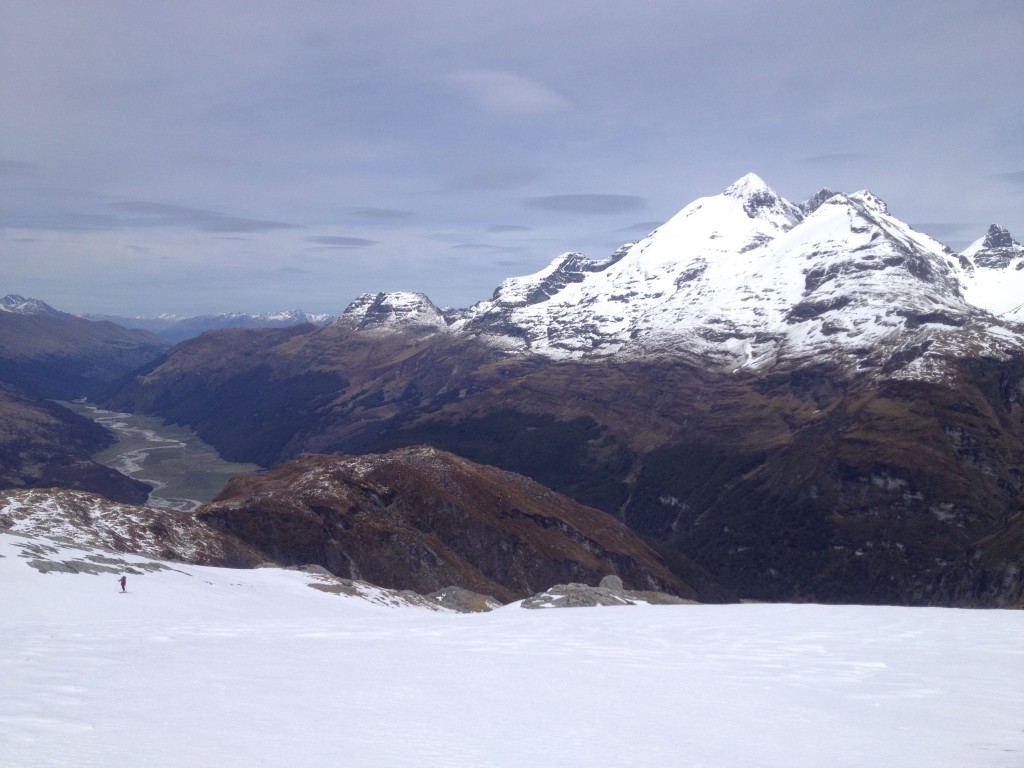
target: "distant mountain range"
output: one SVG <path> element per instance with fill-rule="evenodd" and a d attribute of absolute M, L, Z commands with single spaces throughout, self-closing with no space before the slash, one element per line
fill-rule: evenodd
<path fill-rule="evenodd" d="M 127 328 L 146 330 L 173 344 L 195 337 L 208 330 L 231 328 L 268 328 L 285 327 L 307 323 L 319 326 L 324 325 L 336 319 L 337 315 L 307 313 L 300 310 L 289 310 L 278 312 L 257 314 L 237 312 L 185 317 L 167 315 L 156 317 L 134 317 L 88 314 L 81 316 L 86 319 L 96 321 L 110 321 Z"/>

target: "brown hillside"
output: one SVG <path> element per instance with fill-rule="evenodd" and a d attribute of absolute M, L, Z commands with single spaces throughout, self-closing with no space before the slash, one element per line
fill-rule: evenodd
<path fill-rule="evenodd" d="M 93 492 L 113 500 L 129 503 L 145 502 L 151 487 L 91 460 L 92 454 L 113 442 L 113 437 L 106 429 L 54 402 L 35 399 L 0 385 L 0 488 L 34 488 L 56 486 Z"/>
<path fill-rule="evenodd" d="M 525 597 L 559 582 L 598 583 L 605 574 L 618 574 L 630 588 L 664 591 L 694 599 L 699 589 L 680 580 L 635 534 L 611 516 L 579 504 L 524 477 L 426 447 L 412 447 L 385 454 L 358 456 L 303 455 L 266 473 L 235 478 L 218 498 L 197 513 L 200 519 L 235 536 L 279 563 L 318 563 L 340 576 L 427 593 L 452 584 L 507 601 Z M 705 588 L 711 599 L 722 594 Z"/>

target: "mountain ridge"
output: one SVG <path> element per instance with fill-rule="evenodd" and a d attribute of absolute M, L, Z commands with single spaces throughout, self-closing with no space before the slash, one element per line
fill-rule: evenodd
<path fill-rule="evenodd" d="M 747 174 L 718 195 L 696 199 L 645 238 L 599 261 L 571 251 L 561 255 L 535 274 L 503 280 L 491 297 L 463 310 L 438 310 L 423 294 L 364 294 L 345 309 L 346 325 L 358 330 L 368 307 L 383 300 L 432 317 L 431 332 L 473 337 L 509 353 L 531 353 L 555 359 L 586 359 L 605 356 L 682 356 L 724 370 L 798 365 L 827 356 L 853 371 L 916 377 L 941 377 L 943 355 L 978 354 L 1005 358 L 1007 349 L 1022 350 L 1019 300 L 1010 308 L 989 293 L 992 285 L 1015 277 L 1003 291 L 1024 297 L 1024 249 L 999 225 L 961 255 L 892 216 L 883 200 L 867 191 L 846 194 L 824 189 L 799 205 L 785 200 L 755 174 Z M 375 333 L 387 333 L 388 324 L 377 319 Z"/>
<path fill-rule="evenodd" d="M 187 317 L 175 315 L 164 315 L 157 317 L 135 317 L 95 314 L 81 315 L 86 319 L 96 321 L 109 321 L 126 328 L 149 331 L 170 343 L 180 343 L 210 330 L 218 330 L 230 328 L 274 328 L 305 324 L 320 326 L 336 320 L 337 315 L 326 313 L 309 313 L 302 310 L 286 310 L 266 313 L 228 312 Z"/>

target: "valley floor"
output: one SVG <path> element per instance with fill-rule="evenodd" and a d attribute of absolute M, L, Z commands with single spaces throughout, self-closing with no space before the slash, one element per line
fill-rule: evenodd
<path fill-rule="evenodd" d="M 308 574 L 274 569 L 232 570 L 169 564 L 165 570 L 142 572 L 146 557 L 117 556 L 136 564 L 122 595 L 114 573 L 41 573 L 27 564 L 24 537 L 0 533 L 0 760 L 6 766 L 207 766 L 336 765 L 348 768 L 457 766 L 490 767 L 650 766 L 740 768 L 855 766 L 980 768 L 1024 765 L 1024 612 L 799 605 L 660 606 L 525 611 L 514 604 L 491 613 L 467 615 L 386 606 L 311 589 Z M 49 560 L 83 556 L 83 552 L 50 551 Z"/>

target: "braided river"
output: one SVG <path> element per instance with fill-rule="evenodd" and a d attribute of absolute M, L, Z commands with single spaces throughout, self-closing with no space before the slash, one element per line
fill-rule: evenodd
<path fill-rule="evenodd" d="M 147 502 L 148 506 L 188 512 L 213 499 L 234 475 L 260 470 L 257 465 L 224 461 L 213 447 L 203 441 L 189 428 L 166 423 L 157 417 L 107 411 L 86 403 L 64 403 L 74 411 L 95 421 L 113 432 L 117 440 L 115 444 L 94 456 L 94 460 L 154 487 Z"/>

